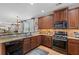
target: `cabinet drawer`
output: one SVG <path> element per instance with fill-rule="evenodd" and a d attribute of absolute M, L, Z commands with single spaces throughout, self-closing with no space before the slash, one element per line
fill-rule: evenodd
<path fill-rule="evenodd" d="M 69 38 L 68 43 L 74 43 L 79 44 L 79 40 L 74 39 L 70 39 Z"/>

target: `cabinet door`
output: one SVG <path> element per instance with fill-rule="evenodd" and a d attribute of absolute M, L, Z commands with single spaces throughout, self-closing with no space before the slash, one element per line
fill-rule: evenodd
<path fill-rule="evenodd" d="M 52 37 L 48 36 L 44 36 L 43 35 L 44 39 L 42 39 L 42 45 L 46 46 L 50 48 L 51 48 L 52 42 L 51 43 Z"/>
<path fill-rule="evenodd" d="M 24 54 L 30 50 L 31 50 L 30 43 L 30 39 L 28 38 L 26 39 L 24 39 L 23 46 L 23 54 Z"/>
<path fill-rule="evenodd" d="M 40 36 L 36 36 L 37 41 L 37 45 L 38 47 L 41 43 L 41 36 L 39 35 Z"/>
<path fill-rule="evenodd" d="M 44 28 L 42 27 L 43 25 L 42 18 L 39 18 L 38 21 L 38 28 L 40 29 Z"/>
<path fill-rule="evenodd" d="M 55 11 L 54 14 L 54 24 L 55 22 L 60 20 L 60 12 L 59 11 Z"/>
<path fill-rule="evenodd" d="M 50 48 L 51 48 L 52 42 L 52 37 L 48 36 L 46 38 L 46 46 Z"/>
<path fill-rule="evenodd" d="M 68 47 L 69 49 L 68 48 L 68 53 L 73 55 L 77 54 L 77 44 L 74 44 L 70 43 Z"/>
<path fill-rule="evenodd" d="M 41 37 L 42 45 L 46 45 L 46 38 L 43 34 Z"/>
<path fill-rule="evenodd" d="M 68 53 L 72 55 L 79 55 L 79 41 L 76 41 L 72 39 L 71 38 L 68 42 Z"/>
<path fill-rule="evenodd" d="M 41 29 L 51 29 L 53 24 L 53 15 L 48 15 L 50 16 L 45 16 L 38 19 L 38 28 Z"/>
<path fill-rule="evenodd" d="M 69 19 L 68 18 L 68 9 L 67 8 L 60 11 L 60 19 L 61 21 Z"/>
<path fill-rule="evenodd" d="M 37 45 L 37 41 L 36 37 L 31 37 L 31 49 L 35 48 Z"/>
<path fill-rule="evenodd" d="M 5 55 L 6 53 L 6 52 L 5 49 L 6 51 L 5 44 L 0 43 L 0 55 Z"/>
<path fill-rule="evenodd" d="M 68 15 L 69 13 L 69 28 L 78 28 L 78 24 L 79 14 L 79 10 L 77 9 L 71 9 L 73 10 L 69 10 Z"/>
<path fill-rule="evenodd" d="M 68 9 L 66 8 L 64 9 L 58 10 L 54 12 L 54 23 L 55 25 L 56 21 L 62 21 L 66 20 L 67 22 L 68 16 Z"/>

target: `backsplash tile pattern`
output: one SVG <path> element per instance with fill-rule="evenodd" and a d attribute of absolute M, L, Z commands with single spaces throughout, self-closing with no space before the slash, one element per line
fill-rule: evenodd
<path fill-rule="evenodd" d="M 50 35 L 54 35 L 55 31 L 63 31 L 68 33 L 68 36 L 73 37 L 75 37 L 74 32 L 79 32 L 79 30 L 77 29 L 39 29 L 39 33 L 42 34 Z"/>

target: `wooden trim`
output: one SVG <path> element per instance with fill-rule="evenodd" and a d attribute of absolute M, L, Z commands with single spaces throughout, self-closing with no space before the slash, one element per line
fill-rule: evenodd
<path fill-rule="evenodd" d="M 56 12 L 61 11 L 69 8 L 67 7 L 65 8 L 60 9 L 53 11 Z"/>
<path fill-rule="evenodd" d="M 79 7 L 75 7 L 77 8 L 68 9 L 68 11 L 76 9 L 79 9 Z"/>
<path fill-rule="evenodd" d="M 0 55 L 5 55 L 5 44 L 1 43 L 0 44 Z"/>

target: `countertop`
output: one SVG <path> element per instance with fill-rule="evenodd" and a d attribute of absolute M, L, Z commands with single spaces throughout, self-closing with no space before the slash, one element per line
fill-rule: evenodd
<path fill-rule="evenodd" d="M 21 40 L 22 39 L 31 37 L 41 35 L 53 36 L 52 35 L 42 34 L 34 34 L 30 36 L 20 36 L 12 37 L 4 38 L 0 38 L 0 43 L 4 43 L 13 41 L 17 40 Z M 79 38 L 71 37 L 68 36 L 68 39 L 74 39 L 79 40 Z"/>
<path fill-rule="evenodd" d="M 72 39 L 79 40 L 79 38 L 73 37 L 69 37 L 68 35 L 68 39 Z"/>
<path fill-rule="evenodd" d="M 12 38 L 0 38 L 0 43 L 4 43 L 13 41 L 18 40 L 25 38 L 26 37 L 16 37 Z"/>
<path fill-rule="evenodd" d="M 0 38 L 0 43 L 4 43 L 13 41 L 17 40 L 21 40 L 22 39 L 31 37 L 41 35 L 39 34 L 33 34 L 35 35 L 27 36 L 22 36 L 10 37 Z"/>

